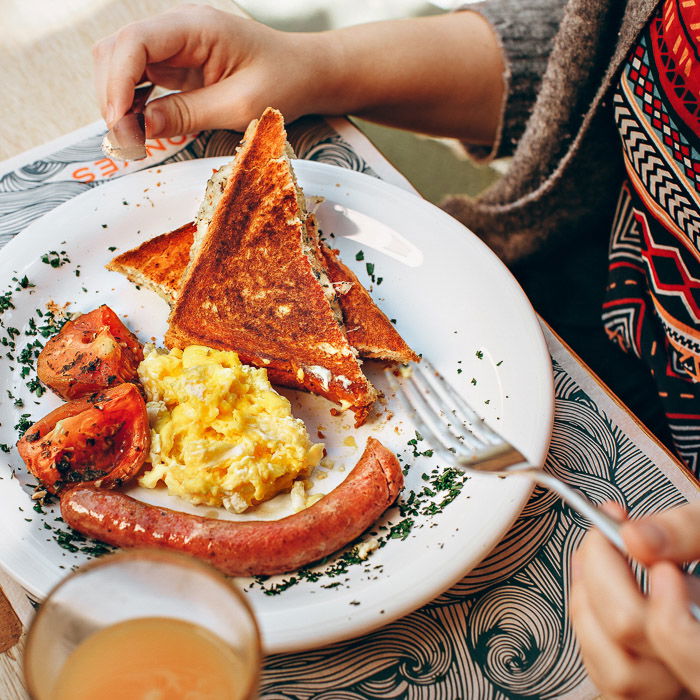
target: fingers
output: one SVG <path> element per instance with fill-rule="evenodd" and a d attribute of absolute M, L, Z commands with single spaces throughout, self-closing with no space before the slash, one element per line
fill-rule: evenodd
<path fill-rule="evenodd" d="M 97 43 L 93 49 L 94 74 L 97 97 L 101 112 L 109 127 L 130 108 L 133 98 L 133 88 L 142 80 L 150 64 L 174 64 L 176 68 L 183 69 L 201 66 L 207 56 L 207 42 L 214 40 L 202 26 L 204 22 L 211 24 L 211 13 L 189 7 L 169 11 L 153 17 L 127 25 L 111 36 Z"/>
<path fill-rule="evenodd" d="M 236 88 L 240 81 L 233 77 L 206 87 L 170 95 L 150 102 L 144 112 L 146 120 L 146 132 L 148 138 L 165 137 L 195 132 L 204 129 L 231 128 L 243 130 L 253 116 L 258 116 L 262 109 L 245 107 L 245 99 L 236 99 Z"/>
<path fill-rule="evenodd" d="M 112 45 L 107 67 L 99 69 L 104 76 L 104 85 L 103 98 L 105 102 L 105 112 L 115 120 L 121 117 L 130 108 L 133 98 L 133 89 L 141 80 L 149 63 L 158 63 L 171 60 L 182 52 L 186 45 L 187 38 L 183 32 L 177 31 L 159 32 L 153 21 L 146 21 L 135 25 L 129 25 L 119 32 Z"/>
<path fill-rule="evenodd" d="M 650 588 L 647 623 L 647 635 L 656 654 L 694 696 L 700 696 L 700 624 L 691 617 L 689 610 L 689 603 L 685 580 L 679 569 L 668 563 L 659 563 L 650 568 Z"/>
<path fill-rule="evenodd" d="M 627 513 L 624 507 L 618 503 L 613 501 L 608 501 L 600 504 L 599 509 L 603 511 L 616 520 L 622 522 L 627 518 Z"/>
<path fill-rule="evenodd" d="M 109 127 L 126 112 L 132 103 L 134 87 L 146 76 L 155 83 L 181 92 L 152 102 L 145 110 L 148 138 L 164 137 L 190 133 L 207 128 L 228 128 L 242 130 L 268 106 L 278 107 L 289 120 L 301 116 L 309 106 L 306 97 L 300 97 L 318 60 L 315 50 L 321 44 L 311 39 L 300 40 L 301 35 L 278 32 L 259 23 L 201 5 L 178 8 L 127 26 L 95 46 L 94 53 L 96 90 L 101 111 Z"/>
<path fill-rule="evenodd" d="M 646 603 L 626 560 L 596 529 L 587 534 L 577 554 L 578 575 L 587 593 L 592 613 L 597 619 L 608 637 L 620 646 L 642 653 L 647 653 L 651 650 L 646 639 L 644 621 Z"/>
<path fill-rule="evenodd" d="M 663 560 L 668 560 L 680 563 L 693 560 L 700 557 L 700 500 L 689 504 L 669 510 L 635 521 L 629 521 L 622 526 L 621 532 L 629 551 L 629 555 L 647 565 Z"/>
<path fill-rule="evenodd" d="M 92 50 L 93 60 L 93 80 L 96 97 L 100 111 L 106 123 L 111 127 L 114 121 L 114 117 L 107 104 L 107 99 L 106 92 L 108 68 L 114 41 L 113 37 L 107 37 L 94 45 Z"/>
<path fill-rule="evenodd" d="M 188 90 L 195 89 L 202 86 L 202 71 L 198 68 L 182 68 L 168 65 L 164 63 L 152 64 L 147 65 L 146 78 L 156 85 L 173 90 Z"/>
<path fill-rule="evenodd" d="M 582 656 L 590 677 L 607 699 L 632 698 L 643 700 L 662 700 L 676 697 L 679 690 L 679 685 L 663 665 L 650 658 L 642 657 L 627 650 L 609 636 L 593 611 L 592 597 L 584 582 L 577 575 L 572 584 L 570 599 L 571 619 L 580 644 Z"/>

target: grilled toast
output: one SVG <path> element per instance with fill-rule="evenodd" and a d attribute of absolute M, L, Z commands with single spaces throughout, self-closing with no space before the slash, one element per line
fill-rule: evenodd
<path fill-rule="evenodd" d="M 337 298 L 306 225 L 305 200 L 294 178 L 282 115 L 270 107 L 248 127 L 233 162 L 219 170 L 210 180 L 198 216 L 189 261 L 167 323 L 166 345 L 180 347 L 196 344 L 237 351 L 243 362 L 267 369 L 271 382 L 311 391 L 354 411 L 357 426 L 364 422 L 378 394 L 362 372 L 356 353 L 346 336 Z"/>
<path fill-rule="evenodd" d="M 358 350 L 361 357 L 404 363 L 419 359 L 396 330 L 385 314 L 376 306 L 369 293 L 350 269 L 342 261 L 336 252 L 320 242 L 320 254 L 329 279 L 336 292 L 344 320 L 346 334 L 351 345 Z M 115 257 L 106 267 L 122 274 L 136 284 L 148 288 L 160 295 L 168 304 L 173 305 L 178 294 L 183 274 L 189 261 L 190 248 L 194 239 L 195 223 L 190 222 L 175 230 L 155 237 L 135 248 Z M 315 225 L 313 215 L 309 215 L 306 225 L 311 235 Z"/>
<path fill-rule="evenodd" d="M 340 260 L 339 252 L 322 243 L 319 238 L 317 221 L 314 215 L 309 214 L 306 227 L 311 231 L 311 237 L 317 247 L 317 255 L 322 260 L 328 276 L 338 296 L 338 301 L 344 318 L 346 334 L 350 344 L 358 350 L 360 356 L 367 358 L 380 359 L 403 363 L 420 360 L 418 356 L 405 342 L 386 315 L 377 307 L 368 291 L 364 287 L 354 273 Z"/>
<path fill-rule="evenodd" d="M 143 286 L 159 294 L 169 305 L 173 305 L 178 295 L 184 272 L 189 262 L 190 252 L 196 226 L 194 222 L 190 222 L 175 230 L 157 236 L 126 252 L 115 257 L 106 265 L 107 269 L 121 273 L 136 285 Z"/>

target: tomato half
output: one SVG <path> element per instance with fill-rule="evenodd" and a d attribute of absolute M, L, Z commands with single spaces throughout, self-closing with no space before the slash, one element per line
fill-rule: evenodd
<path fill-rule="evenodd" d="M 137 378 L 137 366 L 143 358 L 142 347 L 137 339 L 124 325 L 114 312 L 105 304 L 94 310 L 66 323 L 58 334 L 49 340 L 39 355 L 37 362 L 37 372 L 39 379 L 64 399 L 74 399 Z"/>
<path fill-rule="evenodd" d="M 150 431 L 145 402 L 137 386 L 130 383 L 123 383 L 106 391 L 64 404 L 31 426 L 17 444 L 19 453 L 31 473 L 35 475 L 50 492 L 55 493 L 65 486 L 79 482 L 94 482 L 99 486 L 108 488 L 120 485 L 138 472 L 147 456 L 150 443 Z"/>

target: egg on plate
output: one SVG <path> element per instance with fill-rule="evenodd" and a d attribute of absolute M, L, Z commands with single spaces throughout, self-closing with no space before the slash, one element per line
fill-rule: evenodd
<path fill-rule="evenodd" d="M 290 402 L 274 390 L 268 380 L 266 370 L 243 365 L 235 352 L 216 350 L 201 346 L 191 346 L 181 350 L 147 349 L 137 372 L 146 393 L 151 429 L 150 466 L 139 479 L 140 486 L 154 488 L 161 482 L 167 486 L 169 493 L 184 498 L 193 503 L 220 506 L 237 513 L 291 488 L 295 479 L 307 477 L 323 456 L 323 443 L 312 444 L 302 420 L 292 417 Z"/>

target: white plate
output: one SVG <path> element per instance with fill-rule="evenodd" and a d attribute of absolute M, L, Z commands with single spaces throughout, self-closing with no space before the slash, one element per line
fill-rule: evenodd
<path fill-rule="evenodd" d="M 416 351 L 429 357 L 483 414 L 535 464 L 546 456 L 553 417 L 553 389 L 550 359 L 534 312 L 513 277 L 478 238 L 449 216 L 418 197 L 364 174 L 314 162 L 296 161 L 295 170 L 306 195 L 326 198 L 318 211 L 322 231 L 366 285 L 372 285 L 366 263 L 374 264 L 373 297 Z M 459 580 L 487 554 L 519 514 L 532 488 L 522 476 L 503 479 L 478 475 L 468 480 L 458 497 L 436 514 L 413 515 L 414 525 L 406 539 L 387 537 L 387 530 L 375 530 L 387 544 L 340 576 L 329 578 L 327 564 L 319 581 L 304 580 L 271 596 L 251 580 L 241 581 L 257 614 L 267 653 L 307 649 L 360 635 L 418 608 Z M 36 286 L 12 293 L 15 307 L 0 317 L 5 326 L 19 329 L 16 352 L 35 338 L 25 335 L 29 320 L 50 301 L 70 304 L 70 310 L 84 312 L 104 303 L 110 305 L 143 340 L 162 340 L 168 310 L 164 301 L 102 267 L 115 255 L 154 235 L 176 228 L 193 217 L 212 169 L 226 161 L 220 158 L 183 162 L 132 174 L 78 196 L 31 225 L 3 249 L 0 264 L 1 290 L 10 289 L 10 279 L 27 277 Z M 14 448 L 8 454 L 0 453 L 0 564 L 39 599 L 72 567 L 88 558 L 86 554 L 68 552 L 55 543 L 57 507 L 40 516 L 32 510 L 32 483 Z M 317 491 L 328 492 L 352 468 L 371 433 L 410 464 L 404 496 L 427 486 L 423 477 L 439 464 L 429 456 L 412 457 L 414 430 L 391 395 L 383 413 L 357 432 L 351 428 L 351 416 L 331 417 L 326 400 L 289 390 L 295 414 L 303 418 L 313 439 L 322 426 L 329 455 L 336 463 L 325 480 L 315 480 Z M 4 398 L 0 410 L 0 442 L 12 445 L 16 440 L 15 423 L 22 412 L 36 420 L 60 402 L 48 392 L 38 400 L 26 387 L 17 362 L 6 358 L 1 347 L 0 380 Z M 202 512 L 166 495 L 138 489 L 137 496 L 178 509 Z M 55 268 L 40 260 L 49 251 L 65 252 L 69 261 Z M 369 377 L 380 388 L 385 388 L 379 367 L 366 364 Z M 394 507 L 377 527 L 403 521 Z M 26 406 L 18 409 L 5 397 L 5 387 Z M 282 575 L 264 582 L 267 589 L 291 577 Z M 245 517 L 272 517 L 270 506 Z"/>

